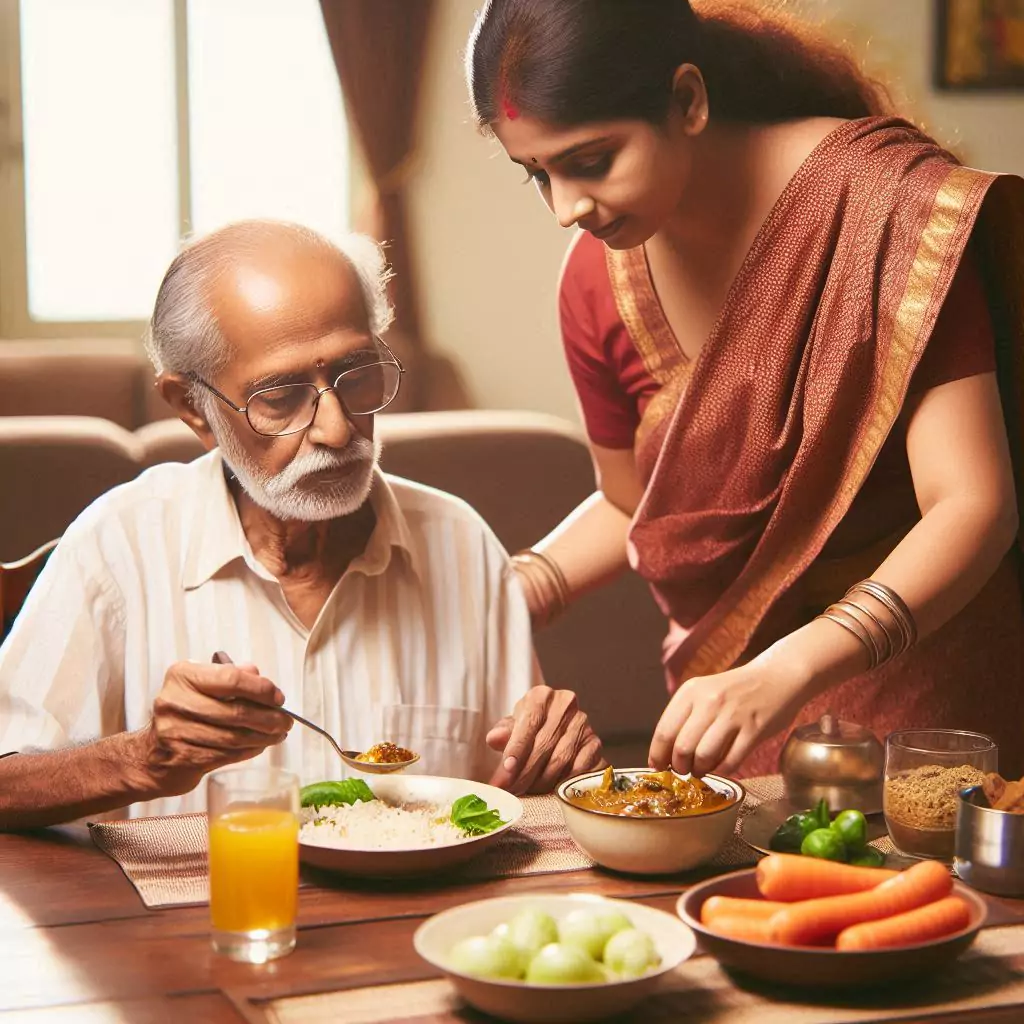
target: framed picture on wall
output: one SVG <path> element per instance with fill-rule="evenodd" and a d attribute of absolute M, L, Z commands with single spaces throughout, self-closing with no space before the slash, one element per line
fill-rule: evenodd
<path fill-rule="evenodd" d="M 993 90 L 1024 89 L 1024 0 L 935 0 L 937 15 L 935 78 L 937 87 L 952 90 Z"/>

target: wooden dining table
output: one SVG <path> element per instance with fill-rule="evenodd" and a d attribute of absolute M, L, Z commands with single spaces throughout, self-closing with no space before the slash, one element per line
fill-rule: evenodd
<path fill-rule="evenodd" d="M 268 1009 L 280 1000 L 305 994 L 402 985 L 438 976 L 413 950 L 412 935 L 423 919 L 440 910 L 480 898 L 521 893 L 584 891 L 635 900 L 672 912 L 683 881 L 629 879 L 598 870 L 527 876 L 462 884 L 458 880 L 363 884 L 320 878 L 300 890 L 298 948 L 288 957 L 260 966 L 235 963 L 211 951 L 207 906 L 148 910 L 116 863 L 92 845 L 86 827 L 73 825 L 16 835 L 0 835 L 0 1024 L 164 1024 L 172 1021 L 193 1024 L 265 1024 L 276 1019 Z M 1023 1004 L 977 1009 L 957 1015 L 924 1011 L 914 1021 L 969 1020 L 977 1024 L 1007 1024 L 1024 1021 Z M 376 1020 L 483 1021 L 484 1017 L 454 1002 L 447 1012 L 397 1010 L 393 1018 L 377 1013 Z M 995 903 L 1024 922 L 1024 901 L 1000 900 Z M 636 1020 L 670 1019 L 637 1012 Z"/>

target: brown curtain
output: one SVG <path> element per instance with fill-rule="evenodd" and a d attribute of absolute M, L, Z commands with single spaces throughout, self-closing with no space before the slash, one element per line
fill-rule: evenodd
<path fill-rule="evenodd" d="M 396 274 L 391 289 L 396 315 L 393 337 L 410 370 L 424 363 L 415 280 L 407 229 L 404 188 L 413 157 L 418 103 L 426 43 L 435 0 L 320 0 L 322 12 L 350 120 L 363 152 L 378 196 L 367 231 L 387 243 L 387 256 Z M 407 373 L 403 407 L 422 408 L 430 404 L 425 394 L 426 374 Z"/>

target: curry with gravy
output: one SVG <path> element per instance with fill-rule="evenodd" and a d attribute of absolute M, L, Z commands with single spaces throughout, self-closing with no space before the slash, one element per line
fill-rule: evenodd
<path fill-rule="evenodd" d="M 392 742 L 385 741 L 375 744 L 363 753 L 357 756 L 356 760 L 364 763 L 387 764 L 394 764 L 412 760 L 416 756 L 413 752 L 403 747 L 398 746 Z"/>
<path fill-rule="evenodd" d="M 734 796 L 718 792 L 699 778 L 681 778 L 671 771 L 655 772 L 633 776 L 617 775 L 610 765 L 604 772 L 601 781 L 596 787 L 586 790 L 574 788 L 567 790 L 565 797 L 570 804 L 584 809 L 622 816 L 639 817 L 683 817 L 716 811 L 736 801 Z"/>

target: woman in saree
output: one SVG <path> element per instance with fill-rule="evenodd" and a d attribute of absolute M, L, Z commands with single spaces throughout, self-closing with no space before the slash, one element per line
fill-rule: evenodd
<path fill-rule="evenodd" d="M 538 627 L 580 595 L 631 567 L 648 581 L 670 624 L 663 652 L 670 697 L 650 743 L 652 767 L 746 775 L 774 771 L 786 728 L 830 712 L 884 733 L 908 726 L 979 730 L 997 739 L 1004 774 L 1024 771 L 1024 649 L 1014 457 L 1021 455 L 1024 181 L 967 169 L 913 125 L 888 114 L 885 94 L 844 54 L 796 22 L 755 6 L 678 0 L 491 0 L 478 18 L 465 60 L 476 121 L 526 173 L 563 227 L 578 229 L 565 260 L 558 298 L 564 345 L 595 462 L 598 490 L 545 540 L 513 557 Z"/>

